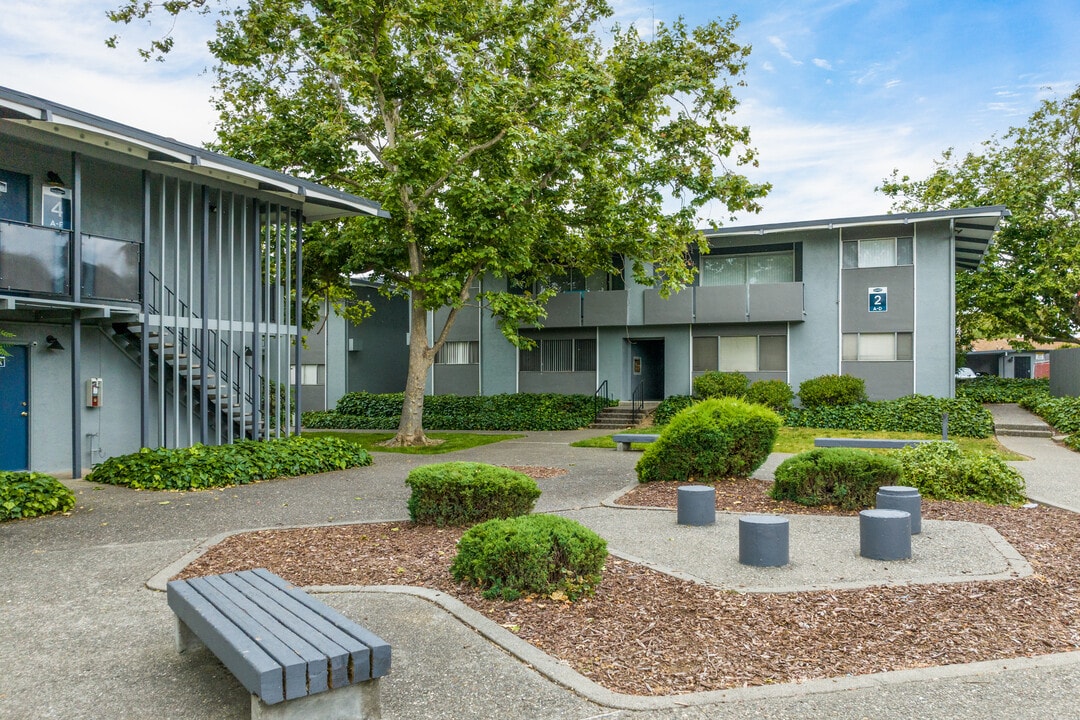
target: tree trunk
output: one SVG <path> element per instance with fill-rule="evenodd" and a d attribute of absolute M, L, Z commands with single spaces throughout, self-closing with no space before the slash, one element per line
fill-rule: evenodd
<path fill-rule="evenodd" d="M 423 413 L 427 372 L 434 358 L 434 354 L 430 353 L 428 342 L 427 312 L 420 303 L 413 301 L 410 305 L 410 315 L 409 360 L 402 413 L 397 435 L 383 445 L 399 447 L 435 445 L 442 441 L 428 440 L 423 429 Z"/>

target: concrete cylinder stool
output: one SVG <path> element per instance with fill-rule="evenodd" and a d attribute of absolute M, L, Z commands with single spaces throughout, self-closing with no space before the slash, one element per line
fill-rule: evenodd
<path fill-rule="evenodd" d="M 677 493 L 677 523 L 683 525 L 703 526 L 715 524 L 715 488 L 708 486 L 689 485 L 679 487 Z"/>
<path fill-rule="evenodd" d="M 899 560 L 911 558 L 911 543 L 910 514 L 906 511 L 886 509 L 872 509 L 860 511 L 860 555 L 869 559 L 882 560 Z"/>
<path fill-rule="evenodd" d="M 779 567 L 789 563 L 789 522 L 787 518 L 770 515 L 747 515 L 739 518 L 739 563 L 746 565 L 765 567 Z"/>
<path fill-rule="evenodd" d="M 911 529 L 912 535 L 921 533 L 921 495 L 916 488 L 905 486 L 883 486 L 878 489 L 876 497 L 876 508 L 907 511 L 910 515 Z"/>

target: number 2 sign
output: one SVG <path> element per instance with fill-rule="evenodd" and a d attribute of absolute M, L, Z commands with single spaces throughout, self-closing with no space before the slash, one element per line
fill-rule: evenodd
<path fill-rule="evenodd" d="M 868 289 L 868 311 L 872 313 L 875 312 L 887 312 L 887 287 L 872 287 Z"/>

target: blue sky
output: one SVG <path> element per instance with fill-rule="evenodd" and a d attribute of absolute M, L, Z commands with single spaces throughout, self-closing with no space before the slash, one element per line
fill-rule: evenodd
<path fill-rule="evenodd" d="M 885 213 L 890 204 L 873 188 L 896 167 L 915 176 L 926 175 L 943 149 L 976 150 L 981 142 L 1025 122 L 1043 99 L 1068 94 L 1080 80 L 1080 3 L 1057 0 L 1006 3 L 992 0 L 861 1 L 855 0 L 740 0 L 732 2 L 650 2 L 611 0 L 618 22 L 649 32 L 654 23 L 682 16 L 692 25 L 737 14 L 740 22 L 736 40 L 752 47 L 735 122 L 748 125 L 761 162 L 751 177 L 774 184 L 763 213 L 738 217 L 739 225 Z M 205 43 L 212 28 L 205 18 L 189 17 L 176 25 L 177 51 L 164 63 L 142 63 L 134 48 L 164 33 L 169 24 L 162 17 L 151 27 L 122 27 L 121 50 L 107 50 L 103 40 L 119 30 L 103 17 L 113 0 L 56 0 L 45 7 L 37 0 L 4 0 L 4 21 L 0 31 L 0 84 L 197 145 L 211 138 L 215 117 L 210 101 L 212 83 Z M 731 225 L 722 208 L 715 207 L 711 219 Z"/>

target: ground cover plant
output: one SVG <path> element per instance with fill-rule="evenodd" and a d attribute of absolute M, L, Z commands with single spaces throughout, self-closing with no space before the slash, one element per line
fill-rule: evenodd
<path fill-rule="evenodd" d="M 1064 397 L 1030 397 L 1021 402 L 1020 405 L 1039 416 L 1058 431 L 1063 434 L 1073 434 L 1080 433 L 1080 398 Z"/>
<path fill-rule="evenodd" d="M 277 478 L 319 473 L 369 465 L 372 461 L 370 454 L 362 448 L 336 438 L 292 437 L 260 441 L 244 440 L 229 445 L 211 446 L 197 444 L 187 448 L 145 448 L 135 453 L 108 458 L 85 477 L 87 481 L 125 486 L 135 489 L 170 490 L 188 490 L 237 485 Z"/>
<path fill-rule="evenodd" d="M 530 513 L 541 493 L 534 480 L 526 474 L 508 468 L 473 462 L 451 462 L 421 466 L 412 470 L 405 481 L 412 491 L 407 504 L 410 518 L 415 522 L 442 525 L 466 525 L 497 518 L 506 518 Z"/>
<path fill-rule="evenodd" d="M 922 497 L 945 500 L 966 500 L 1005 505 L 1019 505 L 1025 502 L 1025 483 L 1021 474 L 998 457 L 979 453 L 967 453 L 960 450 L 954 443 L 938 441 L 902 449 L 894 453 L 901 467 L 902 484 L 918 488 Z"/>
<path fill-rule="evenodd" d="M 500 434 L 432 432 L 426 435 L 436 444 L 418 447 L 390 447 L 380 444 L 394 437 L 394 432 L 318 431 L 304 431 L 302 436 L 315 438 L 322 437 L 332 437 L 357 445 L 370 452 L 388 452 L 423 455 L 443 454 L 524 437 L 523 435 L 506 433 Z"/>
<path fill-rule="evenodd" d="M 790 500 L 806 506 L 830 505 L 845 510 L 863 509 L 874 506 L 878 489 L 883 486 L 898 485 L 901 474 L 901 464 L 892 457 L 855 449 L 839 448 L 817 448 L 784 460 L 775 471 L 775 480 L 769 494 L 775 500 Z"/>
<path fill-rule="evenodd" d="M 985 404 L 1020 403 L 1026 400 L 1037 400 L 1049 396 L 1049 381 L 1045 379 L 1003 378 L 995 376 L 981 376 L 968 380 L 958 381 L 955 385 L 955 393 L 958 398 L 968 399 Z"/>
<path fill-rule="evenodd" d="M 772 449 L 780 423 L 780 417 L 769 409 L 732 398 L 722 398 L 701 401 L 679 412 L 662 431 L 655 442 L 647 446 L 636 466 L 640 482 L 665 481 L 711 481 L 731 477 L 747 477 L 765 461 Z"/>
<path fill-rule="evenodd" d="M 941 435 L 943 414 L 948 414 L 948 436 L 983 438 L 992 437 L 994 430 L 992 415 L 980 403 L 966 399 L 948 399 L 919 395 L 911 395 L 893 400 L 864 402 L 839 406 L 827 405 L 797 408 L 784 414 L 784 425 L 792 427 L 808 427 L 890 432 L 909 431 Z"/>
<path fill-rule="evenodd" d="M 0 521 L 35 517 L 56 512 L 65 512 L 73 507 L 76 501 L 74 494 L 56 478 L 44 473 L 0 471 Z"/>

